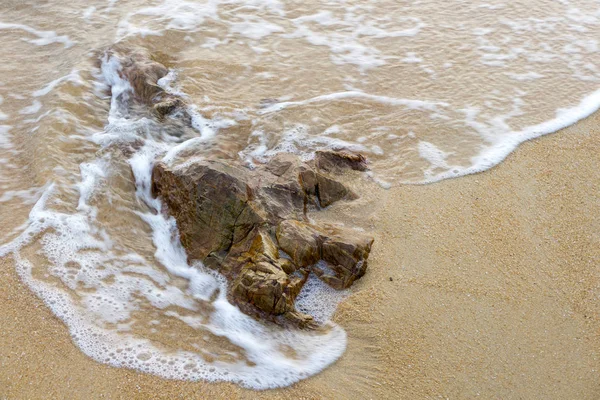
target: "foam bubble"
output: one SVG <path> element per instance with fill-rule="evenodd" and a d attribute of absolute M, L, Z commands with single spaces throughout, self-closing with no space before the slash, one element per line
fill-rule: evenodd
<path fill-rule="evenodd" d="M 310 315 L 319 323 L 325 323 L 331 319 L 337 308 L 338 304 L 350 295 L 350 290 L 336 290 L 325 284 L 312 273 L 307 280 L 296 300 L 296 308 L 300 311 Z"/>

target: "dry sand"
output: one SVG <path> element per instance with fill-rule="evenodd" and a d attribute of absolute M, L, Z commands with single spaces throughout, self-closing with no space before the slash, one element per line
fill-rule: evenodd
<path fill-rule="evenodd" d="M 599 399 L 600 393 L 600 117 L 599 113 L 561 132 L 523 145 L 501 165 L 485 173 L 423 186 L 404 186 L 385 191 L 365 182 L 361 192 L 369 194 L 356 204 L 342 205 L 326 213 L 328 218 L 347 220 L 360 213 L 353 222 L 374 233 L 376 241 L 368 273 L 355 287 L 355 295 L 341 305 L 335 318 L 348 332 L 349 346 L 342 359 L 321 374 L 286 389 L 256 393 L 228 384 L 177 382 L 99 364 L 84 356 L 73 344 L 64 325 L 19 281 L 10 259 L 0 261 L 0 398 L 243 398 L 413 399 L 432 398 Z"/>

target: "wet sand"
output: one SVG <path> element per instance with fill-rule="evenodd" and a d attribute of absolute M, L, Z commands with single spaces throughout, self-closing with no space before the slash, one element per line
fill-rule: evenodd
<path fill-rule="evenodd" d="M 289 388 L 259 393 L 242 389 L 232 384 L 177 382 L 99 364 L 88 358 L 74 346 L 64 325 L 19 281 L 10 258 L 0 262 L 0 398 L 293 398 L 380 399 L 455 398 L 598 399 L 600 390 L 600 113 L 562 131 L 522 145 L 502 164 L 484 173 L 424 186 L 405 186 L 384 190 L 371 183 L 361 183 L 362 200 L 329 209 L 324 217 L 350 221 L 374 233 L 376 240 L 367 274 L 354 288 L 355 294 L 339 307 L 335 319 L 348 332 L 348 349 L 339 361 L 322 373 Z"/>

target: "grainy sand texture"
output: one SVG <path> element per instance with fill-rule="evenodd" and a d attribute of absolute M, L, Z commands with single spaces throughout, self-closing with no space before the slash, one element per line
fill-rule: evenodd
<path fill-rule="evenodd" d="M 424 186 L 399 186 L 386 191 L 369 182 L 360 183 L 361 200 L 333 207 L 322 217 L 351 222 L 375 234 L 376 241 L 366 276 L 353 287 L 354 294 L 340 306 L 334 320 L 347 330 L 348 349 L 339 361 L 320 374 L 287 388 L 259 393 L 228 384 L 180 382 L 101 365 L 86 357 L 72 342 L 65 326 L 20 282 L 10 258 L 0 259 L 0 398 L 199 398 L 370 399 L 471 398 L 499 399 L 600 399 L 600 114 L 557 133 L 523 145 L 503 163 L 487 172 Z"/>

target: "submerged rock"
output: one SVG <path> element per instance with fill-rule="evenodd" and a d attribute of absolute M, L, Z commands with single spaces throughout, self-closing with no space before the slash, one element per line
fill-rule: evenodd
<path fill-rule="evenodd" d="M 322 170 L 329 171 L 338 172 L 345 169 L 350 169 L 358 171 L 366 171 L 368 168 L 366 158 L 360 154 L 355 154 L 346 152 L 326 151 L 317 151 L 315 155 L 315 163 L 318 168 Z"/>
<path fill-rule="evenodd" d="M 344 185 L 313 165 L 299 161 L 298 157 L 288 154 L 280 154 L 268 163 L 253 170 L 229 162 L 209 160 L 193 161 L 173 168 L 159 161 L 154 168 L 152 178 L 153 194 L 162 198 L 178 225 L 182 244 L 191 259 L 199 259 L 206 265 L 223 273 L 230 282 L 230 297 L 244 312 L 282 323 L 289 322 L 302 327 L 316 327 L 311 317 L 295 310 L 294 302 L 311 271 L 334 289 L 345 289 L 364 274 L 373 239 L 357 231 L 326 225 L 312 225 L 306 215 L 308 210 L 330 205 L 339 200 L 353 200 L 357 196 Z"/>
<path fill-rule="evenodd" d="M 134 100 L 138 103 L 147 106 L 152 113 L 161 120 L 167 116 L 179 112 L 185 121 L 189 123 L 190 117 L 187 113 L 185 101 L 178 95 L 170 93 L 158 84 L 159 80 L 167 76 L 168 72 L 168 68 L 164 65 L 156 60 L 146 49 L 140 48 L 128 48 L 120 45 L 116 45 L 106 50 L 105 58 L 117 57 L 120 63 L 120 69 L 119 73 L 123 79 L 126 79 L 130 84 L 134 94 Z"/>

